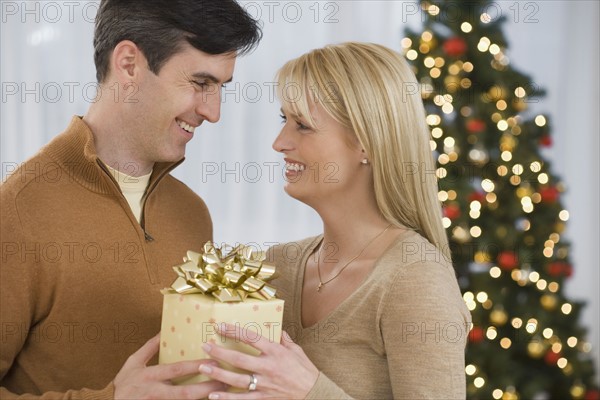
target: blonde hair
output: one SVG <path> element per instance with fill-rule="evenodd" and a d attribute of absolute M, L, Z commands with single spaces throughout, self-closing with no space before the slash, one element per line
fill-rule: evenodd
<path fill-rule="evenodd" d="M 314 50 L 286 63 L 277 73 L 278 95 L 283 107 L 314 125 L 310 111 L 310 102 L 320 104 L 336 121 L 353 130 L 372 165 L 375 197 L 378 207 L 384 218 L 395 225 L 415 230 L 436 246 L 445 257 L 450 261 L 450 251 L 445 230 L 442 225 L 441 207 L 438 198 L 438 189 L 430 143 L 430 135 L 418 83 L 406 60 L 399 54 L 381 45 L 365 43 L 349 42 Z"/>

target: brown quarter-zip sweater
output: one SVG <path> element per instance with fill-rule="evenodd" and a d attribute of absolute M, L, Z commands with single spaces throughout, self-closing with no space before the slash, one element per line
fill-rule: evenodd
<path fill-rule="evenodd" d="M 97 157 L 92 132 L 80 117 L 74 117 L 69 127 L 31 159 L 24 163 L 0 187 L 1 228 L 0 301 L 0 398 L 12 398 L 14 394 L 43 395 L 47 398 L 113 398 L 113 387 L 111 382 L 127 358 L 150 338 L 159 332 L 162 300 L 160 289 L 170 285 L 175 277 L 172 266 L 178 264 L 189 249 L 200 249 L 203 243 L 212 238 L 212 223 L 205 203 L 185 185 L 168 173 L 180 163 L 156 164 L 146 192 L 141 222 L 138 223 L 117 183 Z"/>

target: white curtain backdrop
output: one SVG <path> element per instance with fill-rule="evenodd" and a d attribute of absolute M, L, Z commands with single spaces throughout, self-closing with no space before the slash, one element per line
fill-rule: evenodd
<path fill-rule="evenodd" d="M 219 243 L 255 243 L 264 248 L 276 242 L 288 241 L 320 233 L 321 222 L 311 209 L 287 197 L 283 191 L 282 158 L 270 148 L 280 128 L 279 106 L 274 97 L 272 82 L 275 71 L 287 60 L 324 44 L 353 40 L 377 42 L 400 51 L 400 41 L 407 26 L 419 28 L 422 16 L 415 3 L 407 1 L 360 1 L 241 1 L 242 5 L 264 24 L 264 39 L 254 53 L 238 60 L 234 80 L 225 91 L 221 121 L 215 125 L 204 124 L 188 146 L 186 162 L 173 173 L 204 198 L 210 208 L 215 226 L 215 240 Z M 567 288 L 570 297 L 588 301 L 583 321 L 591 330 L 590 339 L 597 359 L 599 343 L 599 256 L 598 165 L 599 105 L 599 3 L 595 1 L 539 1 L 533 2 L 499 1 L 490 10 L 493 18 L 503 15 L 509 18 L 505 29 L 510 45 L 509 56 L 513 65 L 532 76 L 535 84 L 548 90 L 548 96 L 532 106 L 532 112 L 543 112 L 551 117 L 555 145 L 544 153 L 554 166 L 554 172 L 562 177 L 568 190 L 562 201 L 571 214 L 566 235 L 572 244 L 575 273 Z M 66 127 L 72 115 L 84 115 L 96 90 L 92 48 L 93 20 L 100 1 L 1 1 L 1 19 L 0 70 L 2 87 L 1 116 L 1 158 L 3 178 Z"/>

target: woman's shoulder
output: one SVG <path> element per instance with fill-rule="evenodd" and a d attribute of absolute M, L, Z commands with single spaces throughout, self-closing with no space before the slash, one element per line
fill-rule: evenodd
<path fill-rule="evenodd" d="M 299 240 L 275 244 L 267 250 L 266 257 L 266 261 L 274 264 L 277 266 L 284 266 L 296 264 L 301 260 L 308 250 L 316 244 L 321 237 L 320 235 Z"/>
<path fill-rule="evenodd" d="M 451 260 L 448 260 L 444 254 L 440 249 L 418 233 L 414 231 L 406 231 L 400 235 L 396 241 L 389 247 L 379 260 L 377 267 L 381 274 L 387 275 L 387 279 L 396 280 L 392 278 L 401 275 L 405 282 L 413 279 L 420 280 L 424 279 L 431 280 L 433 276 L 442 280 L 446 279 L 455 280 L 456 278 L 454 269 Z"/>
<path fill-rule="evenodd" d="M 277 296 L 287 301 L 292 301 L 298 284 L 301 280 L 300 275 L 303 269 L 301 262 L 307 253 L 318 243 L 320 236 L 316 236 L 300 240 L 277 244 L 269 248 L 267 252 L 265 261 L 275 266 L 276 272 L 276 278 L 271 282 L 277 289 Z"/>
<path fill-rule="evenodd" d="M 410 232 L 399 238 L 383 255 L 377 267 L 378 271 L 377 278 L 380 282 L 381 292 L 387 309 L 402 309 L 407 314 L 409 309 L 416 314 L 425 313 L 430 316 L 439 312 L 439 318 L 451 317 L 457 320 L 470 321 L 470 315 L 463 301 L 455 271 L 451 261 L 446 258 L 442 251 L 416 232 Z"/>

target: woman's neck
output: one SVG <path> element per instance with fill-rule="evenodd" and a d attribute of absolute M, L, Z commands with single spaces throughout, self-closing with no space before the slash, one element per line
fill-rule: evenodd
<path fill-rule="evenodd" d="M 384 243 L 383 250 L 390 244 L 392 236 L 395 239 L 402 229 L 394 226 L 381 215 L 378 210 L 372 208 L 358 209 L 351 213 L 341 208 L 333 208 L 328 212 L 319 212 L 323 222 L 323 240 L 321 248 L 329 250 L 329 254 L 336 253 L 335 258 L 342 260 L 354 257 L 360 251 L 365 248 L 361 258 L 368 258 L 372 256 L 378 256 L 382 249 L 380 244 Z"/>

